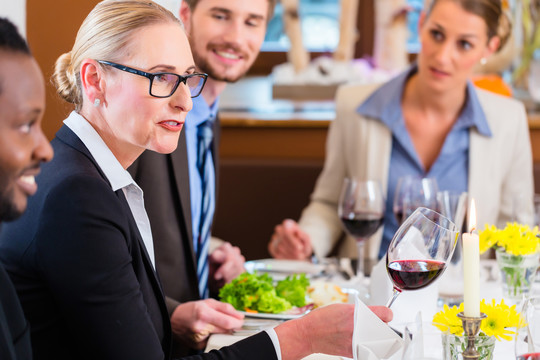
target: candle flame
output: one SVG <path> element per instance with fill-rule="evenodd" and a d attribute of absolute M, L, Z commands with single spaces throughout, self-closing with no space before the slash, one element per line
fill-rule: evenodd
<path fill-rule="evenodd" d="M 474 198 L 471 200 L 469 211 L 468 225 L 469 229 L 469 233 L 472 233 L 475 229 L 476 231 L 477 223 L 476 208 Z"/>

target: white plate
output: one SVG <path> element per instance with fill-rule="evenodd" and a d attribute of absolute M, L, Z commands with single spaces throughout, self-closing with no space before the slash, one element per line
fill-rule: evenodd
<path fill-rule="evenodd" d="M 245 267 L 248 272 L 252 273 L 255 271 L 261 272 L 266 272 L 273 276 L 278 275 L 278 277 L 284 277 L 291 274 L 305 273 L 308 278 L 319 274 L 324 270 L 324 266 L 320 264 L 314 264 L 308 261 L 294 260 L 287 260 L 275 259 L 269 258 L 271 259 L 265 259 L 249 261 L 245 263 Z"/>
<path fill-rule="evenodd" d="M 298 318 L 308 313 L 310 310 L 300 314 L 288 314 L 260 313 L 253 313 L 241 311 L 239 312 L 245 315 L 245 317 L 252 318 L 263 319 L 284 320 L 289 320 Z"/>

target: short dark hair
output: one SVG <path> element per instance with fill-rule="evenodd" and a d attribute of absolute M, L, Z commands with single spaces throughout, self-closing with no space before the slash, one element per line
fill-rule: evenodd
<path fill-rule="evenodd" d="M 275 5 L 276 5 L 277 0 L 268 0 L 269 5 L 268 16 L 267 22 L 269 22 L 272 17 L 273 17 Z M 200 0 L 181 0 L 186 2 L 191 11 L 194 11 L 199 1 Z"/>
<path fill-rule="evenodd" d="M 0 50 L 3 50 L 15 52 L 20 52 L 31 56 L 31 52 L 26 41 L 20 34 L 17 28 L 11 21 L 6 18 L 0 18 Z"/>
<path fill-rule="evenodd" d="M 31 56 L 31 53 L 27 43 L 24 38 L 20 34 L 16 26 L 10 21 L 6 18 L 0 18 L 0 51 L 2 50 L 10 52 L 14 52 L 21 53 Z M 0 94 L 3 92 L 2 79 L 0 79 Z"/>

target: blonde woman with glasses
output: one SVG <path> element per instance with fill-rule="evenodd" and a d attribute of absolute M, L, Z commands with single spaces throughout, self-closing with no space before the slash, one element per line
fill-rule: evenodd
<path fill-rule="evenodd" d="M 164 297 L 155 267 L 152 235 L 141 191 L 125 169 L 146 149 L 166 154 L 176 148 L 187 112 L 192 108 L 192 98 L 198 96 L 207 76 L 196 72 L 187 37 L 179 21 L 169 12 L 151 1 L 127 0 L 106 0 L 97 5 L 82 24 L 72 50 L 58 58 L 54 79 L 59 95 L 76 106 L 52 142 L 55 156 L 36 179 L 40 189 L 29 203 L 26 215 L 3 228 L 0 237 L 1 258 L 16 287 L 31 328 L 32 343 L 35 359 L 146 359 L 169 359 L 172 333 Z M 316 351 L 348 356 L 352 355 L 353 305 L 334 305 L 314 312 L 300 319 L 288 322 L 221 350 L 193 357 L 204 359 L 297 359 Z M 379 306 L 373 309 L 383 320 L 390 320 L 391 312 Z"/>

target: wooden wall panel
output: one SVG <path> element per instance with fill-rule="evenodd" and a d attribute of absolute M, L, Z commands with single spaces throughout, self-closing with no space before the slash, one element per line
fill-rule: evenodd
<path fill-rule="evenodd" d="M 78 29 L 90 10 L 100 1 L 96 0 L 56 0 L 52 1 L 34 0 L 27 0 L 27 31 L 28 41 L 45 77 L 47 89 L 47 107 L 43 123 L 43 129 L 48 138 L 52 139 L 61 125 L 61 122 L 71 110 L 71 106 L 58 97 L 50 80 L 54 70 L 54 63 L 61 54 L 71 50 Z"/>

